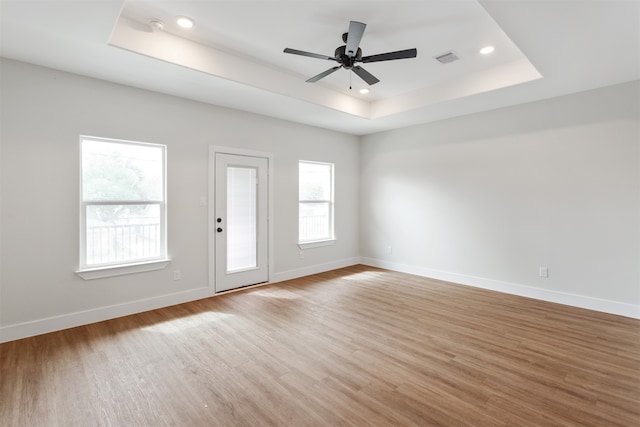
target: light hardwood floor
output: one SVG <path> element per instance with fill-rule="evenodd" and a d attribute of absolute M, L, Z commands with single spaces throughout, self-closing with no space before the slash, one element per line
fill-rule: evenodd
<path fill-rule="evenodd" d="M 361 426 L 365 425 L 526 426 L 640 426 L 640 321 L 361 266 L 357 266 L 298 279 L 0 345 L 0 425 L 7 426 Z"/>

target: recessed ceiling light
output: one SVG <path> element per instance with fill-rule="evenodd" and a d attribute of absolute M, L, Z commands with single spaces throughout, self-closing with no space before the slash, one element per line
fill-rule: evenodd
<path fill-rule="evenodd" d="M 362 90 L 361 88 L 359 92 L 362 94 L 367 94 L 369 93 L 369 89 L 367 88 L 363 88 Z"/>
<path fill-rule="evenodd" d="M 157 19 L 150 19 L 149 22 L 149 24 L 152 30 L 156 30 L 161 31 L 164 29 L 164 24 L 161 20 Z"/>
<path fill-rule="evenodd" d="M 179 16 L 177 17 L 176 18 L 176 22 L 180 27 L 185 28 L 191 28 L 193 27 L 195 23 L 194 22 L 191 18 L 183 16 Z"/>
<path fill-rule="evenodd" d="M 486 55 L 491 53 L 496 49 L 492 46 L 484 46 L 480 51 L 481 54 Z"/>

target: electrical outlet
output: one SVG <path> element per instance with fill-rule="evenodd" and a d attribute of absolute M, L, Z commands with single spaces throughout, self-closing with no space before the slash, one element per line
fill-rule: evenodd
<path fill-rule="evenodd" d="M 548 273 L 548 267 L 540 267 L 539 270 L 539 276 L 544 278 L 548 278 L 549 271 Z"/>
<path fill-rule="evenodd" d="M 390 254 L 388 255 L 392 254 L 392 246 L 388 246 L 387 249 L 387 254 Z"/>
<path fill-rule="evenodd" d="M 300 259 L 304 259 L 304 251 L 300 250 L 299 253 L 299 257 Z"/>
<path fill-rule="evenodd" d="M 181 271 L 179 270 L 174 270 L 173 273 L 173 280 L 176 281 L 181 280 Z"/>

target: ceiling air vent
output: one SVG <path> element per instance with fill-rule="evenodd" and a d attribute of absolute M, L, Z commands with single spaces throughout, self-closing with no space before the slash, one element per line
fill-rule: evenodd
<path fill-rule="evenodd" d="M 443 64 L 445 64 L 453 62 L 460 59 L 453 51 L 450 51 L 434 57 L 436 60 Z"/>

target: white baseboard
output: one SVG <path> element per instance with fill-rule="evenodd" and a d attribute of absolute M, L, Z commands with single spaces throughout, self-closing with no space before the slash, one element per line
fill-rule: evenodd
<path fill-rule="evenodd" d="M 107 320 L 179 304 L 212 296 L 211 290 L 207 287 L 188 291 L 160 296 L 142 300 L 138 300 L 120 304 L 67 314 L 11 325 L 0 327 L 0 343 L 11 341 L 75 327 Z"/>
<path fill-rule="evenodd" d="M 444 281 L 496 291 L 556 303 L 618 315 L 632 318 L 640 319 L 640 305 L 636 305 L 549 290 L 478 277 L 449 272 L 433 269 L 370 258 L 363 257 L 359 259 L 362 264 Z"/>
<path fill-rule="evenodd" d="M 633 318 L 640 319 L 640 306 L 578 295 L 559 292 L 488 279 L 370 258 L 360 258 L 356 257 L 277 273 L 269 283 L 275 283 L 355 265 L 362 264 L 475 287 L 598 311 Z M 210 297 L 215 295 L 209 287 L 197 289 L 104 307 L 0 327 L 0 343 L 16 340 L 134 314 Z"/>
<path fill-rule="evenodd" d="M 360 257 L 355 257 L 336 261 L 328 263 L 314 265 L 302 268 L 275 273 L 273 279 L 269 283 L 275 283 L 324 272 L 360 264 Z"/>
<path fill-rule="evenodd" d="M 0 343 L 6 342 L 80 326 L 134 314 L 184 303 L 214 296 L 214 291 L 208 287 L 154 297 L 95 309 L 72 313 L 11 325 L 0 327 Z M 356 257 L 273 274 L 273 279 L 269 283 L 274 283 L 354 265 L 359 264 L 360 259 Z"/>

